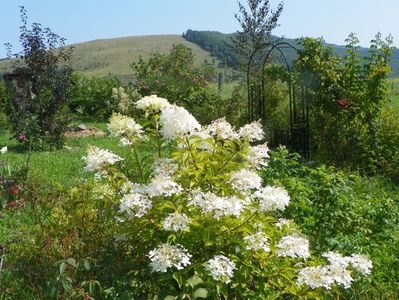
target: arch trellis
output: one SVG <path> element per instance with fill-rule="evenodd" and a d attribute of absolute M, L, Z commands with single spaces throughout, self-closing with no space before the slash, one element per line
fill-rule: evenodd
<path fill-rule="evenodd" d="M 301 154 L 303 158 L 309 159 L 309 112 L 310 94 L 308 88 L 304 85 L 299 85 L 295 79 L 295 75 L 284 52 L 285 49 L 292 49 L 297 52 L 296 48 L 290 44 L 285 42 L 279 42 L 274 44 L 265 43 L 259 46 L 251 55 L 247 66 L 248 118 L 248 122 L 261 119 L 264 125 L 267 118 L 265 107 L 266 78 L 265 67 L 272 58 L 272 52 L 278 52 L 281 56 L 285 67 L 289 75 L 287 80 L 289 99 L 289 128 L 274 128 L 270 130 L 269 143 L 272 146 L 277 146 L 281 144 L 287 146 L 288 148 Z"/>

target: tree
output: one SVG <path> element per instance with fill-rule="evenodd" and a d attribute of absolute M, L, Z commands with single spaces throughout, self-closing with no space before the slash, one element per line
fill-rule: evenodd
<path fill-rule="evenodd" d="M 27 13 L 24 7 L 20 7 L 21 18 L 20 35 L 19 39 L 22 47 L 22 51 L 12 55 L 11 45 L 7 44 L 9 59 L 14 58 L 13 62 L 14 68 L 13 73 L 8 75 L 8 88 L 10 95 L 6 102 L 5 109 L 11 122 L 13 134 L 21 141 L 28 143 L 35 148 L 44 149 L 60 148 L 63 143 L 63 134 L 66 129 L 69 119 L 66 92 L 70 83 L 71 69 L 68 65 L 71 59 L 72 47 L 65 47 L 65 39 L 54 33 L 48 28 L 44 28 L 38 23 L 33 23 L 30 30 L 27 23 Z"/>

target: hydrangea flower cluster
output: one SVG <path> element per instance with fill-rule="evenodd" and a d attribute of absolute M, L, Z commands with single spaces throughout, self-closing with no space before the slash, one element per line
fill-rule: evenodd
<path fill-rule="evenodd" d="M 289 236 L 284 236 L 279 242 L 277 245 L 277 252 L 276 250 L 277 255 L 281 256 L 285 256 L 295 258 L 302 258 L 306 259 L 310 256 L 309 249 L 309 241 L 306 239 L 302 237 L 295 235 L 287 235 Z"/>
<path fill-rule="evenodd" d="M 169 105 L 163 109 L 160 118 L 161 132 L 164 138 L 171 140 L 187 136 L 201 129 L 201 126 L 195 118 L 185 109 L 181 107 L 174 105 Z"/>
<path fill-rule="evenodd" d="M 241 139 L 245 141 L 251 142 L 258 141 L 262 140 L 264 138 L 264 134 L 262 126 L 258 120 L 257 122 L 253 122 L 245 125 L 239 129 L 238 134 Z"/>
<path fill-rule="evenodd" d="M 137 108 L 145 111 L 148 113 L 152 114 L 157 113 L 161 111 L 165 108 L 169 106 L 170 106 L 170 104 L 168 100 L 164 98 L 159 97 L 156 95 L 151 95 L 142 98 L 136 102 L 136 106 Z"/>
<path fill-rule="evenodd" d="M 229 197 L 227 198 L 221 197 L 213 193 L 209 192 L 204 193 L 198 190 L 192 192 L 191 198 L 188 203 L 189 206 L 196 206 L 200 208 L 205 215 L 211 215 L 213 218 L 218 219 L 225 216 L 232 216 L 239 217 L 244 208 L 244 201 L 234 196 Z"/>
<path fill-rule="evenodd" d="M 133 216 L 135 217 L 139 217 L 139 218 L 145 215 L 152 207 L 152 202 L 145 196 L 141 194 L 135 193 L 131 193 L 126 195 L 120 200 L 119 212 L 124 214 L 129 218 Z"/>
<path fill-rule="evenodd" d="M 323 287 L 329 290 L 333 284 L 337 284 L 341 285 L 345 288 L 349 288 L 353 280 L 350 270 L 347 268 L 350 266 L 364 275 L 370 274 L 372 266 L 372 262 L 362 255 L 355 254 L 345 257 L 336 252 L 327 252 L 322 255 L 329 261 L 328 265 L 309 267 L 303 268 L 299 273 L 297 281 L 299 285 L 305 284 L 314 289 L 316 288 Z"/>
<path fill-rule="evenodd" d="M 290 201 L 290 198 L 288 194 L 284 189 L 280 187 L 276 187 L 266 186 L 258 190 L 253 194 L 253 198 L 259 201 L 260 210 L 265 212 L 275 210 L 284 210 L 288 205 Z"/>
<path fill-rule="evenodd" d="M 261 188 L 262 179 L 261 178 L 258 174 L 249 170 L 245 169 L 238 170 L 240 171 L 233 173 L 229 182 L 235 190 L 239 191 L 243 191 L 256 190 L 260 188 Z"/>
<path fill-rule="evenodd" d="M 108 165 L 112 165 L 119 161 L 124 159 L 107 150 L 101 149 L 94 146 L 90 146 L 87 151 L 87 156 L 82 158 L 86 162 L 86 166 L 84 168 L 84 172 L 94 172 L 98 174 L 104 174 L 105 168 Z"/>
<path fill-rule="evenodd" d="M 179 244 L 175 245 L 170 244 L 166 243 L 162 244 L 155 249 L 149 252 L 149 257 L 151 261 L 150 265 L 152 268 L 153 272 L 166 272 L 168 268 L 174 267 L 179 270 L 180 270 L 187 266 L 191 264 L 190 260 L 191 256 L 185 248 Z"/>
<path fill-rule="evenodd" d="M 268 155 L 269 149 L 267 145 L 268 144 L 263 144 L 255 146 L 250 147 L 250 148 L 247 154 L 247 161 L 248 161 L 250 165 L 259 170 L 260 169 L 267 166 L 267 161 L 269 158 L 269 153 Z"/>
<path fill-rule="evenodd" d="M 227 257 L 223 255 L 217 255 L 212 259 L 208 260 L 207 264 L 206 262 L 205 268 L 215 280 L 223 282 L 227 284 L 227 283 L 231 282 L 231 278 L 233 277 L 233 273 L 236 268 L 236 264 Z"/>
<path fill-rule="evenodd" d="M 184 214 L 176 212 L 169 214 L 169 215 L 163 222 L 163 228 L 168 231 L 172 231 L 176 232 L 181 231 L 185 231 L 189 230 L 189 224 L 192 220 L 189 218 Z"/>
<path fill-rule="evenodd" d="M 271 251 L 270 250 L 270 246 L 268 242 L 268 237 L 263 234 L 265 233 L 261 232 L 256 232 L 255 234 L 244 237 L 244 242 L 245 240 L 247 244 L 246 249 L 249 250 L 259 251 L 260 250 L 267 252 Z"/>
<path fill-rule="evenodd" d="M 119 113 L 113 113 L 107 125 L 107 127 L 112 136 L 123 137 L 125 139 L 129 138 L 130 140 L 134 138 L 139 138 L 137 139 L 143 138 L 143 133 L 144 133 L 142 125 L 136 123 L 133 118 L 125 116 Z"/>

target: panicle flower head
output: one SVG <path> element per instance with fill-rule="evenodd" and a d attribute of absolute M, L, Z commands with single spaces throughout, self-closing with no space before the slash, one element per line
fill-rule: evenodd
<path fill-rule="evenodd" d="M 256 232 L 255 234 L 244 237 L 244 240 L 247 244 L 246 249 L 249 250 L 256 250 L 254 251 L 262 250 L 266 252 L 270 252 L 270 249 L 268 241 L 268 237 L 266 236 L 261 232 Z"/>
<path fill-rule="evenodd" d="M 259 121 L 256 121 L 249 124 L 247 124 L 240 128 L 238 132 L 239 137 L 243 140 L 248 142 L 259 141 L 263 139 L 264 137 L 264 132 L 262 126 Z"/>
<path fill-rule="evenodd" d="M 168 243 L 164 243 L 149 252 L 149 257 L 151 261 L 150 265 L 152 268 L 153 272 L 166 272 L 168 268 L 174 267 L 179 270 L 183 269 L 186 266 L 191 264 L 190 260 L 191 256 L 186 249 L 182 246 L 178 244 L 176 245 L 172 245 Z"/>
<path fill-rule="evenodd" d="M 220 119 L 215 120 L 210 124 L 206 127 L 206 129 L 209 134 L 217 139 L 224 140 L 232 140 L 237 138 L 237 134 L 232 127 L 224 118 L 220 118 Z"/>
<path fill-rule="evenodd" d="M 229 182 L 234 189 L 238 191 L 247 191 L 256 189 L 260 189 L 262 180 L 261 178 L 258 174 L 252 171 L 245 169 L 241 169 L 240 171 L 233 173 Z"/>
<path fill-rule="evenodd" d="M 172 180 L 170 176 L 165 176 L 162 174 L 154 176 L 151 181 L 147 186 L 147 193 L 150 197 L 165 196 L 171 196 L 175 194 L 180 194 L 182 191 L 182 187 L 177 183 Z"/>
<path fill-rule="evenodd" d="M 81 158 L 86 161 L 86 165 L 84 169 L 87 172 L 92 172 L 90 171 L 101 173 L 106 165 L 112 165 L 117 162 L 122 160 L 124 159 L 107 150 L 101 149 L 95 146 L 89 146 L 88 150 L 87 151 L 87 156 Z"/>
<path fill-rule="evenodd" d="M 135 193 L 131 193 L 126 195 L 120 200 L 119 211 L 120 213 L 124 213 L 127 217 L 139 217 L 139 218 L 145 215 L 152 207 L 152 203 L 148 198 L 147 196 L 141 194 Z"/>
<path fill-rule="evenodd" d="M 342 267 L 345 268 L 347 267 L 350 261 L 347 257 L 342 256 L 340 253 L 332 251 L 330 251 L 322 254 L 323 257 L 327 258 L 327 259 L 331 265 L 337 265 Z"/>
<path fill-rule="evenodd" d="M 191 221 L 190 217 L 189 219 L 185 214 L 177 213 L 179 212 L 175 212 L 171 214 L 163 221 L 163 227 L 165 230 L 177 232 L 178 231 L 187 231 L 189 228 L 189 224 Z"/>
<path fill-rule="evenodd" d="M 7 146 L 5 146 L 0 149 L 1 154 L 3 154 L 7 153 L 8 149 Z"/>
<path fill-rule="evenodd" d="M 172 159 L 161 158 L 157 158 L 154 162 L 154 171 L 157 175 L 161 175 L 165 177 L 172 176 L 173 176 L 178 169 L 178 165 L 174 163 Z"/>
<path fill-rule="evenodd" d="M 260 210 L 265 212 L 275 210 L 284 210 L 286 206 L 290 203 L 290 198 L 288 194 L 284 189 L 280 187 L 276 187 L 266 186 L 256 191 L 253 195 L 254 198 L 259 200 Z"/>
<path fill-rule="evenodd" d="M 136 107 L 149 113 L 157 113 L 161 111 L 165 108 L 169 106 L 170 106 L 170 104 L 167 99 L 159 97 L 156 95 L 149 95 L 151 96 L 146 96 L 142 98 L 136 102 Z"/>
<path fill-rule="evenodd" d="M 327 266 L 328 270 L 328 275 L 331 277 L 333 281 L 344 286 L 344 288 L 349 288 L 353 279 L 350 272 L 345 266 L 337 264 L 331 264 Z"/>
<path fill-rule="evenodd" d="M 314 289 L 316 288 L 323 287 L 327 289 L 331 289 L 331 286 L 334 282 L 333 278 L 330 276 L 328 267 L 324 266 L 318 266 L 314 267 L 307 267 L 300 270 L 299 275 L 297 281 L 299 285 L 301 285 L 305 284 L 309 286 Z"/>
<path fill-rule="evenodd" d="M 211 215 L 214 219 L 219 219 L 224 216 L 233 216 L 238 217 L 244 209 L 244 202 L 240 199 L 234 196 L 226 198 L 222 197 L 210 192 L 204 193 L 198 190 L 192 192 L 191 198 L 188 205 L 200 207 L 204 214 Z"/>
<path fill-rule="evenodd" d="M 359 272 L 364 275 L 367 275 L 371 273 L 371 270 L 373 266 L 372 263 L 373 262 L 366 257 L 366 256 L 358 254 L 352 254 L 348 259 L 353 268 Z"/>
<path fill-rule="evenodd" d="M 201 126 L 195 118 L 185 109 L 181 107 L 174 105 L 169 105 L 163 109 L 160 118 L 161 132 L 164 138 L 173 140 L 179 138 L 187 136 L 191 134 L 196 131 L 201 129 Z"/>
<path fill-rule="evenodd" d="M 268 144 L 263 144 L 255 146 L 250 147 L 250 148 L 247 154 L 247 160 L 250 164 L 252 166 L 257 169 L 260 169 L 267 166 L 267 159 L 269 159 L 269 153 L 268 155 L 269 149 L 267 145 Z"/>
<path fill-rule="evenodd" d="M 286 256 L 294 258 L 299 257 L 297 258 L 302 258 L 306 259 L 310 256 L 309 249 L 309 241 L 305 238 L 294 235 L 287 235 L 289 236 L 284 236 L 279 242 L 277 245 L 277 252 L 276 250 L 277 255 L 282 256 Z"/>
<path fill-rule="evenodd" d="M 205 268 L 215 280 L 220 281 L 226 283 L 226 284 L 230 282 L 233 275 L 234 269 L 236 269 L 235 263 L 232 261 L 227 257 L 223 255 L 217 255 L 212 259 L 208 260 L 208 261 L 205 266 Z"/>
<path fill-rule="evenodd" d="M 133 118 L 117 113 L 114 112 L 111 117 L 108 124 L 107 123 L 107 127 L 110 132 L 112 136 L 119 136 L 133 138 L 142 138 L 143 134 L 143 129 L 141 125 L 136 123 Z"/>

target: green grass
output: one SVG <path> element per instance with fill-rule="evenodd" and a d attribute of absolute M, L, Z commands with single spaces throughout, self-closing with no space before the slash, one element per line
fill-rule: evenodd
<path fill-rule="evenodd" d="M 28 177 L 28 181 L 33 182 L 40 182 L 57 186 L 61 188 L 68 188 L 85 176 L 83 169 L 85 164 L 81 157 L 86 156 L 86 150 L 89 145 L 94 145 L 111 151 L 119 155 L 128 156 L 129 152 L 128 148 L 118 146 L 119 139 L 106 136 L 107 137 L 93 137 L 67 138 L 64 148 L 56 151 L 49 152 L 37 151 L 33 151 L 30 158 Z M 10 139 L 10 135 L 7 131 L 3 131 L 0 135 L 0 147 L 7 146 L 9 151 L 0 157 L 1 162 L 7 161 L 13 166 L 21 166 L 27 163 L 28 151 L 23 147 L 14 139 Z M 87 126 L 92 127 L 94 126 L 104 130 L 106 126 L 105 123 L 96 122 L 88 119 L 75 120 L 74 124 L 79 124 L 83 123 Z"/>
<path fill-rule="evenodd" d="M 174 44 L 183 44 L 192 49 L 195 59 L 195 64 L 198 66 L 203 65 L 205 60 L 211 63 L 213 59 L 209 52 L 202 49 L 197 45 L 187 41 L 178 35 L 154 35 L 152 36 L 137 36 L 108 39 L 103 39 L 74 44 L 74 49 L 72 62 L 72 66 L 74 70 L 85 75 L 92 76 L 104 76 L 110 73 L 129 79 L 132 75 L 132 69 L 129 67 L 132 62 L 137 61 L 140 55 L 147 60 L 153 53 L 167 54 Z M 0 72 L 7 69 L 9 65 L 9 61 L 0 61 Z M 215 59 L 215 67 L 218 65 L 219 61 Z"/>

